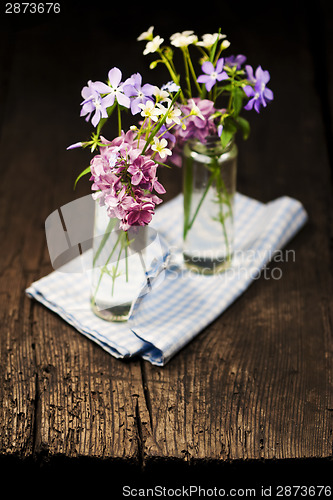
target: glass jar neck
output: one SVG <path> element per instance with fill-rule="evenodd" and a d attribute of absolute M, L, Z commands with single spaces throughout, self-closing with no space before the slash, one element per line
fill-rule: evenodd
<path fill-rule="evenodd" d="M 219 136 L 215 135 L 211 135 L 206 137 L 206 142 L 202 142 L 197 139 L 191 139 L 188 143 L 191 150 L 196 152 L 200 154 L 211 156 L 219 156 L 231 150 L 235 141 L 232 138 L 229 142 L 225 147 L 222 146 L 221 141 Z"/>

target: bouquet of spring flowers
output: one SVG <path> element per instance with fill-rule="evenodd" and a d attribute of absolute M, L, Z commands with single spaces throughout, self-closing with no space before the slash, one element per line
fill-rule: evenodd
<path fill-rule="evenodd" d="M 245 139 L 249 136 L 250 128 L 248 120 L 240 115 L 241 111 L 254 109 L 259 113 L 261 108 L 266 106 L 273 98 L 273 92 L 266 86 L 270 79 L 270 74 L 259 66 L 255 71 L 250 65 L 245 65 L 246 57 L 241 54 L 222 57 L 231 44 L 221 32 L 210 34 L 205 34 L 200 41 L 193 31 L 185 31 L 181 33 L 176 33 L 170 36 L 170 45 L 163 45 L 164 39 L 153 33 L 155 27 L 151 26 L 148 31 L 141 34 L 137 39 L 147 41 L 144 51 L 144 55 L 155 54 L 159 57 L 150 63 L 150 68 L 155 68 L 159 63 L 163 63 L 168 70 L 173 81 L 182 88 L 179 96 L 180 100 L 179 107 L 188 118 L 182 121 L 182 125 L 173 130 L 179 146 L 192 137 L 204 142 L 208 135 L 218 135 L 224 148 L 239 130 Z M 176 68 L 174 61 L 174 48 L 179 49 L 182 53 L 184 64 L 184 74 L 182 79 Z M 190 52 L 190 46 L 195 48 L 198 53 L 199 69 L 195 68 Z"/>
<path fill-rule="evenodd" d="M 159 167 L 171 156 L 174 143 L 174 137 L 171 132 L 186 116 L 176 103 L 181 91 L 174 81 L 159 88 L 148 83 L 143 84 L 141 75 L 137 73 L 122 81 L 122 74 L 119 68 L 115 67 L 108 72 L 107 82 L 91 81 L 82 89 L 81 116 L 92 123 L 94 130 L 89 141 L 75 143 L 67 148 L 89 147 L 95 153 L 88 167 L 80 173 L 76 180 L 75 185 L 82 176 L 89 174 L 92 184 L 93 198 L 108 216 L 108 223 L 104 223 L 98 238 L 96 230 L 99 210 L 96 210 L 93 255 L 93 268 L 98 274 L 93 284 L 92 307 L 95 312 L 106 319 L 123 320 L 128 312 L 130 303 L 135 294 L 131 285 L 128 255 L 139 253 L 141 261 L 135 261 L 132 267 L 137 275 L 142 267 L 146 274 L 146 268 L 140 251 L 138 252 L 138 228 L 147 226 L 151 222 L 156 206 L 163 201 L 159 196 L 165 193 L 165 189 L 159 181 L 157 173 Z M 118 122 L 118 136 L 110 141 L 101 134 L 107 122 L 113 115 Z M 122 298 L 113 301 L 116 279 L 118 283 L 124 281 L 122 290 L 128 288 L 131 299 Z M 126 131 L 122 130 L 122 116 L 123 112 L 130 112 L 135 123 Z M 119 302 L 126 301 L 125 309 Z"/>
<path fill-rule="evenodd" d="M 90 121 L 96 129 L 89 141 L 75 143 L 66 149 L 90 147 L 92 152 L 99 148 L 99 153 L 93 157 L 88 167 L 76 179 L 75 185 L 82 176 L 91 173 L 93 198 L 106 206 L 109 217 L 120 219 L 120 229 L 127 231 L 132 225 L 146 225 L 151 221 L 155 206 L 163 201 L 156 195 L 165 193 L 165 189 L 158 180 L 157 169 L 159 165 L 165 165 L 164 161 L 166 157 L 171 155 L 172 142 L 168 145 L 169 130 L 177 123 L 182 112 L 173 106 L 180 92 L 177 86 L 165 86 L 161 89 L 148 83 L 142 85 L 142 77 L 138 72 L 123 82 L 121 70 L 115 67 L 109 71 L 107 82 L 91 81 L 82 89 L 81 116 L 85 116 L 86 121 Z M 116 110 L 117 114 L 119 136 L 110 141 L 101 135 L 102 128 Z M 130 110 L 133 116 L 140 115 L 141 121 L 132 125 L 128 131 L 124 132 L 121 126 L 122 112 Z"/>

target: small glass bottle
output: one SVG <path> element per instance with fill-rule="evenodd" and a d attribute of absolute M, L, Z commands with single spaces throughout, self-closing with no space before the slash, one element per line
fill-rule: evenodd
<path fill-rule="evenodd" d="M 237 159 L 238 153 L 236 145 L 232 140 L 224 149 L 218 136 L 209 136 L 205 144 L 195 140 L 190 140 L 185 144 L 183 152 L 183 183 L 184 205 L 183 258 L 186 267 L 198 273 L 211 275 L 222 272 L 231 265 L 233 253 L 234 223 L 234 196 L 236 192 Z"/>

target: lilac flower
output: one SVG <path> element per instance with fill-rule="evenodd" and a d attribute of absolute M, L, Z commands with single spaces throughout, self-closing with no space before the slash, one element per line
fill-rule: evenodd
<path fill-rule="evenodd" d="M 132 197 L 126 194 L 126 189 L 124 185 L 118 194 L 110 194 L 105 196 L 105 202 L 108 208 L 108 214 L 110 218 L 115 217 L 121 220 L 125 217 L 128 211 L 134 203 L 134 201 Z"/>
<path fill-rule="evenodd" d="M 151 201 L 147 202 L 137 202 L 132 205 L 130 211 L 126 217 L 126 221 L 129 226 L 136 225 L 145 225 L 149 224 L 152 218 L 154 211 L 155 206 Z"/>
<path fill-rule="evenodd" d="M 206 87 L 207 91 L 210 91 L 217 81 L 221 81 L 228 78 L 227 72 L 223 71 L 224 62 L 224 58 L 221 58 L 217 61 L 215 69 L 213 64 L 209 61 L 203 62 L 202 69 L 205 74 L 198 77 L 197 81 L 200 83 L 204 83 Z"/>
<path fill-rule="evenodd" d="M 102 98 L 96 86 L 96 82 L 89 81 L 87 86 L 82 89 L 81 94 L 84 99 L 81 104 L 82 108 L 79 116 L 86 116 L 86 121 L 89 121 L 91 114 L 95 111 L 94 115 L 91 121 L 95 128 L 99 122 L 101 118 L 107 118 L 107 113 L 106 108 L 108 105 L 105 99 L 106 98 Z"/>
<path fill-rule="evenodd" d="M 187 128 L 183 129 L 181 125 L 174 128 L 176 137 L 179 142 L 186 141 L 192 138 L 195 138 L 202 142 L 205 142 L 208 135 L 216 133 L 216 127 L 213 120 L 209 119 L 216 110 L 212 101 L 206 99 L 194 98 L 189 100 L 189 104 L 181 106 L 183 113 L 187 117 L 184 122 Z"/>
<path fill-rule="evenodd" d="M 127 108 L 131 107 L 130 106 L 130 101 L 129 97 L 124 94 L 123 84 L 121 84 L 122 73 L 118 68 L 114 67 L 109 71 L 108 76 L 108 85 L 101 82 L 94 82 L 94 88 L 98 90 L 100 93 L 107 94 L 103 99 L 107 107 L 113 106 L 115 98 L 119 104 Z"/>
<path fill-rule="evenodd" d="M 260 111 L 260 107 L 262 106 L 266 107 L 269 101 L 273 100 L 274 96 L 272 91 L 266 87 L 266 85 L 270 79 L 270 75 L 268 71 L 263 71 L 260 65 L 256 70 L 254 77 L 253 70 L 251 66 L 246 66 L 246 70 L 248 75 L 248 80 L 255 85 L 253 87 L 250 85 L 245 86 L 243 90 L 244 90 L 245 94 L 250 98 L 244 109 L 248 110 L 255 109 L 258 114 Z"/>
<path fill-rule="evenodd" d="M 147 101 L 153 94 L 155 90 L 155 86 L 148 84 L 142 85 L 142 77 L 139 73 L 135 74 L 124 83 L 124 92 L 127 97 L 132 98 L 130 104 L 132 114 L 134 115 L 140 112 L 141 108 L 137 104 L 145 104 Z"/>
<path fill-rule="evenodd" d="M 240 54 L 236 56 L 233 55 L 226 58 L 225 59 L 225 65 L 232 67 L 236 66 L 236 69 L 239 70 L 246 60 L 246 56 Z"/>

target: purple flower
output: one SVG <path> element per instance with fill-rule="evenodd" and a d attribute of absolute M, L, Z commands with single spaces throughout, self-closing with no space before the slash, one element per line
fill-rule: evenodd
<path fill-rule="evenodd" d="M 217 61 L 215 69 L 213 64 L 209 61 L 204 62 L 202 66 L 202 70 L 205 74 L 198 77 L 197 81 L 200 83 L 204 83 L 206 87 L 207 91 L 210 91 L 217 81 L 221 81 L 228 78 L 227 73 L 223 69 L 224 64 L 224 60 L 225 59 L 221 58 Z"/>
<path fill-rule="evenodd" d="M 124 82 L 124 92 L 127 97 L 131 98 L 130 106 L 133 116 L 143 110 L 137 105 L 141 104 L 145 104 L 153 94 L 155 87 L 149 84 L 142 85 L 142 77 L 139 73 L 131 75 L 133 76 Z"/>
<path fill-rule="evenodd" d="M 102 98 L 96 86 L 96 82 L 89 81 L 87 86 L 82 89 L 81 94 L 84 99 L 81 104 L 82 108 L 79 116 L 86 116 L 86 121 L 89 121 L 91 114 L 95 111 L 94 115 L 91 121 L 95 128 L 99 122 L 101 118 L 107 118 L 107 113 L 106 108 L 108 105 L 105 99 L 106 98 Z"/>
<path fill-rule="evenodd" d="M 236 66 L 236 69 L 239 70 L 246 60 L 246 56 L 240 54 L 236 56 L 233 55 L 226 58 L 225 59 L 225 65 L 232 67 Z"/>
<path fill-rule="evenodd" d="M 108 214 L 111 218 L 115 217 L 121 220 L 125 217 L 128 211 L 134 203 L 134 201 L 132 197 L 126 194 L 126 189 L 124 185 L 118 194 L 111 193 L 105 196 L 105 202 L 108 208 Z"/>
<path fill-rule="evenodd" d="M 189 104 L 181 106 L 182 111 L 185 116 L 188 116 L 185 121 L 186 129 L 184 129 L 180 126 L 174 128 L 176 137 L 179 142 L 186 141 L 192 138 L 196 138 L 200 141 L 205 142 L 208 135 L 216 133 L 216 127 L 213 120 L 210 117 L 216 110 L 212 101 L 206 99 L 194 98 L 189 100 Z"/>
<path fill-rule="evenodd" d="M 250 98 L 244 109 L 248 110 L 255 109 L 258 114 L 260 111 L 261 106 L 267 107 L 267 102 L 272 101 L 274 96 L 272 91 L 266 87 L 266 85 L 270 79 L 270 75 L 268 71 L 263 71 L 260 65 L 256 70 L 254 77 L 253 70 L 251 66 L 246 66 L 246 70 L 248 75 L 248 80 L 255 86 L 248 85 L 244 87 L 244 91 L 246 95 Z"/>
<path fill-rule="evenodd" d="M 126 217 L 126 221 L 129 226 L 136 225 L 145 225 L 149 224 L 151 220 L 154 213 L 154 204 L 150 201 L 145 201 L 141 202 L 136 202 L 131 206 L 130 211 Z"/>
<path fill-rule="evenodd" d="M 113 106 L 115 98 L 119 104 L 127 108 L 131 107 L 130 106 L 130 101 L 129 97 L 124 94 L 124 86 L 121 82 L 122 74 L 118 68 L 114 67 L 109 71 L 108 76 L 108 85 L 101 82 L 94 82 L 94 88 L 98 90 L 99 93 L 108 94 L 103 98 L 107 107 Z"/>

